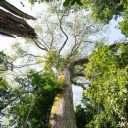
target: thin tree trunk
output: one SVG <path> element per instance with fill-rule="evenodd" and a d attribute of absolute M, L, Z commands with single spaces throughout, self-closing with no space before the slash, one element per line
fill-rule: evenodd
<path fill-rule="evenodd" d="M 65 71 L 61 71 L 59 75 L 59 79 L 64 81 L 64 85 L 65 87 L 63 91 L 64 92 L 62 92 L 56 96 L 52 107 L 50 119 L 49 123 L 50 127 L 51 128 L 77 128 L 76 125 L 75 117 L 74 112 L 73 100 L 73 96 L 71 84 L 70 79 L 70 74 L 68 70 L 66 69 L 63 70 Z"/>

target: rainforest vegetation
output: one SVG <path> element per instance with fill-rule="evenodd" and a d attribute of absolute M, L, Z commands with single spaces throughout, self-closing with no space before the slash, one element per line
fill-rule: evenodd
<path fill-rule="evenodd" d="M 33 13 L 28 14 L 26 9 L 25 13 L 15 5 L 13 5 L 13 1 L 0 0 L 0 39 L 4 34 L 4 38 L 8 38 L 8 42 L 3 43 L 8 44 L 10 38 L 16 38 L 12 45 L 7 47 L 12 50 L 8 52 L 4 49 L 0 51 L 0 128 L 128 128 L 128 0 L 63 0 L 29 0 L 28 1 L 20 0 L 15 2 L 22 4 L 22 8 L 29 5 L 33 11 L 35 5 L 37 10 L 41 12 L 33 17 Z M 110 44 L 109 40 L 105 38 L 106 32 L 112 20 L 114 26 L 118 21 L 118 26 L 116 26 L 123 38 L 118 38 Z M 82 89 L 82 98 L 76 106 L 74 103 L 73 96 L 75 95 L 72 89 L 75 85 Z M 112 37 L 116 37 L 116 33 L 112 33 Z"/>

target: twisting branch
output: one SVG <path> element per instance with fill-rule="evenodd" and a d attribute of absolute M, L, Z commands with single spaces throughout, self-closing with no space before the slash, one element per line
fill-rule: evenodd
<path fill-rule="evenodd" d="M 52 36 L 50 47 L 50 51 L 52 49 L 54 40 L 54 34 L 52 33 L 51 37 Z"/>
<path fill-rule="evenodd" d="M 40 50 L 48 51 L 47 47 L 43 46 L 45 47 L 41 47 L 38 43 L 40 43 L 35 40 L 33 40 L 38 48 L 42 49 Z"/>
<path fill-rule="evenodd" d="M 83 88 L 83 90 L 86 90 L 85 84 L 90 84 L 88 83 L 83 83 L 77 82 L 73 80 L 71 80 L 71 83 L 77 86 L 79 86 Z"/>
<path fill-rule="evenodd" d="M 36 58 L 37 57 L 41 57 L 38 55 L 36 55 L 28 53 L 29 54 L 26 54 L 22 56 L 19 57 L 31 56 Z"/>
<path fill-rule="evenodd" d="M 71 69 L 75 67 L 73 66 L 79 65 L 83 65 L 88 63 L 89 62 L 88 58 L 82 58 L 77 60 L 76 60 L 70 63 L 69 65 L 69 69 Z"/>
<path fill-rule="evenodd" d="M 44 57 L 40 55 L 36 55 L 29 53 L 27 53 L 21 56 L 17 57 L 16 57 L 12 59 L 12 62 L 15 62 L 17 59 L 26 57 L 27 56 L 36 58 L 39 57 Z"/>
<path fill-rule="evenodd" d="M 66 58 L 69 59 L 75 54 L 76 54 L 76 50 L 80 47 L 77 47 L 81 45 L 79 44 L 81 43 L 77 42 L 76 35 L 75 38 L 75 43 L 71 50 L 71 52 L 69 56 Z"/>
<path fill-rule="evenodd" d="M 62 46 L 59 51 L 59 56 L 61 52 L 61 51 L 64 47 L 66 44 L 68 40 L 68 36 L 64 30 L 63 31 L 62 24 L 62 20 L 66 12 L 66 8 L 61 18 L 60 19 L 57 13 L 57 16 L 59 21 L 59 25 L 60 29 L 65 36 L 66 38 Z"/>
<path fill-rule="evenodd" d="M 30 93 L 34 93 L 34 91 L 24 91 L 20 93 L 17 95 L 18 96 L 7 101 L 9 102 L 4 104 L 5 105 L 0 106 L 0 112 L 2 112 L 2 110 L 6 108 L 8 106 L 14 102 L 19 99 L 19 96 L 20 97 L 25 94 Z M 9 96 L 9 98 L 10 98 L 10 97 Z"/>
<path fill-rule="evenodd" d="M 84 72 L 71 72 L 71 74 L 72 78 L 77 77 L 84 77 L 85 76 Z"/>
<path fill-rule="evenodd" d="M 83 37 L 82 38 L 75 46 L 74 44 L 74 46 L 71 52 L 72 52 L 71 55 L 73 55 L 75 54 L 73 53 L 78 50 L 81 45 Z M 75 53 L 76 54 L 78 52 Z"/>
<path fill-rule="evenodd" d="M 1 64 L 0 65 L 0 72 L 4 72 L 8 70 L 13 70 L 13 63 L 11 62 L 6 61 Z"/>
<path fill-rule="evenodd" d="M 83 41 L 84 42 L 91 42 L 89 41 L 85 41 L 84 38 L 85 35 L 82 35 L 82 33 L 84 30 L 85 29 L 81 29 L 77 34 L 74 34 L 74 38 L 75 42 L 74 40 L 74 46 L 72 47 L 70 55 L 66 58 L 68 59 L 72 57 L 72 56 L 78 53 L 78 51 L 77 51 L 80 47 Z M 77 37 L 80 37 L 79 41 L 78 39 L 77 41 Z"/>
<path fill-rule="evenodd" d="M 76 27 L 77 23 L 76 20 L 77 22 L 76 17 L 75 15 L 75 21 L 74 19 L 75 25 L 73 33 L 74 41 L 74 45 L 71 50 L 71 52 L 69 56 L 66 58 L 68 59 L 75 55 L 75 53 L 76 55 L 78 51 L 76 50 L 78 50 L 80 46 L 83 41 L 83 38 L 86 36 L 83 34 L 82 33 L 86 30 L 84 29 L 83 28 L 78 31 L 78 28 Z M 81 37 L 82 38 L 78 40 L 77 37 Z"/>
<path fill-rule="evenodd" d="M 54 35 L 52 31 L 51 31 L 49 26 L 48 19 L 45 18 L 45 20 L 48 30 L 51 35 L 51 41 L 49 49 L 51 50 L 53 45 L 54 39 Z"/>
<path fill-rule="evenodd" d="M 27 54 L 29 53 L 25 54 L 21 56 L 17 57 L 16 55 L 16 57 L 12 59 L 11 64 L 12 62 L 12 67 L 13 65 L 13 64 L 16 60 L 17 62 L 17 59 L 24 59 L 25 57 L 29 58 L 26 60 L 31 61 L 32 61 L 39 57 L 44 57 L 40 55 Z M 14 67 L 13 66 L 13 68 L 14 68 Z"/>
<path fill-rule="evenodd" d="M 45 62 L 43 61 L 39 63 L 34 63 L 22 65 L 17 66 L 13 65 L 13 68 L 20 68 L 29 67 L 30 66 L 40 64 Z"/>
<path fill-rule="evenodd" d="M 48 49 L 50 49 L 46 42 L 45 42 L 43 38 L 39 38 L 39 37 L 37 38 L 41 40 L 41 42 L 38 40 L 38 41 L 40 44 L 41 45 L 47 48 Z M 41 43 L 42 41 L 44 44 Z"/>

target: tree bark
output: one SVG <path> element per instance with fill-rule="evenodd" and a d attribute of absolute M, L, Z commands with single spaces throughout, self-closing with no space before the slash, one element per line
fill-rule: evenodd
<path fill-rule="evenodd" d="M 74 112 L 73 97 L 72 89 L 70 79 L 70 74 L 68 70 L 66 69 L 65 68 L 63 72 L 62 70 L 59 74 L 58 79 L 62 81 L 63 81 L 64 87 L 63 91 L 56 96 L 51 110 L 51 114 L 49 124 L 50 128 L 77 128 L 75 118 Z"/>
<path fill-rule="evenodd" d="M 36 34 L 34 30 L 31 26 L 28 25 L 26 21 L 11 14 L 7 12 L 2 10 L 1 8 L 0 11 L 0 33 L 3 34 L 9 35 L 11 36 L 15 35 L 21 37 L 36 38 Z"/>
<path fill-rule="evenodd" d="M 0 6 L 6 9 L 14 14 L 23 18 L 35 20 L 37 19 L 35 18 L 34 17 L 23 12 L 14 6 L 9 3 L 5 0 L 0 0 Z"/>
<path fill-rule="evenodd" d="M 0 9 L 0 34 L 12 37 L 18 36 L 18 37 L 28 37 L 33 39 L 37 38 L 37 36 L 34 29 L 23 19 L 22 18 L 26 18 L 26 19 L 32 19 L 35 20 L 35 18 L 19 10 L 20 10 L 15 7 L 4 0 L 0 0 L 0 6 L 12 12 L 13 14 L 10 13 L 5 11 L 5 10 Z M 21 18 L 15 16 L 16 15 L 20 16 Z M 14 16 L 13 14 L 15 14 Z"/>

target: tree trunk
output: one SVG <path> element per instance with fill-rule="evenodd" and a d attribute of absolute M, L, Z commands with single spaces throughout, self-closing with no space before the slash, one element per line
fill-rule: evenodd
<path fill-rule="evenodd" d="M 12 37 L 18 36 L 19 37 L 25 37 L 35 39 L 37 38 L 37 36 L 34 29 L 26 22 L 23 18 L 35 20 L 35 18 L 34 17 L 27 14 L 21 11 L 12 5 L 8 3 L 8 2 L 4 0 L 0 0 L 0 6 L 8 10 L 14 14 L 12 14 L 4 10 L 0 9 L 0 34 L 3 35 L 9 36 Z M 21 18 L 17 17 L 18 16 L 22 17 Z M 15 16 L 16 14 L 17 16 Z"/>
<path fill-rule="evenodd" d="M 49 123 L 50 127 L 51 128 L 77 128 L 76 125 L 75 117 L 74 112 L 73 100 L 73 96 L 71 84 L 70 79 L 70 74 L 68 70 L 66 69 L 65 68 L 63 72 L 62 70 L 59 74 L 58 79 L 62 81 L 63 80 L 64 85 L 64 89 L 61 93 L 56 96 L 52 107 L 50 119 Z"/>
<path fill-rule="evenodd" d="M 29 15 L 26 13 L 25 13 L 14 6 L 9 3 L 5 0 L 0 0 L 0 6 L 6 9 L 14 14 L 23 18 L 35 20 L 37 19 L 33 17 L 34 16 Z"/>

